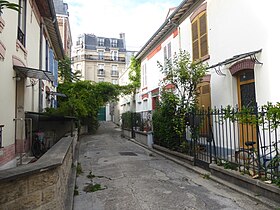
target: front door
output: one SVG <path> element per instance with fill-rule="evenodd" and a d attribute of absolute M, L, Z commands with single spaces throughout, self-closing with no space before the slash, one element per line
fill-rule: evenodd
<path fill-rule="evenodd" d="M 239 109 L 248 109 L 253 111 L 255 108 L 256 104 L 255 85 L 254 74 L 254 70 L 245 70 L 240 72 L 239 72 L 237 76 L 238 88 L 238 101 Z M 241 122 L 239 125 L 240 147 L 246 147 L 244 142 L 256 142 L 257 136 L 256 130 L 256 126 L 249 123 L 247 123 Z M 249 120 L 254 117 L 254 116 L 253 112 L 252 114 L 249 118 Z"/>

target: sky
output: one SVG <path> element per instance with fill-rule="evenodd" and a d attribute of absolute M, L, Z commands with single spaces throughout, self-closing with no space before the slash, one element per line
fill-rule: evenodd
<path fill-rule="evenodd" d="M 64 0 L 64 3 L 68 4 L 69 17 L 73 43 L 75 44 L 78 34 L 88 33 L 92 33 L 96 35 L 111 38 L 119 38 L 119 33 L 125 33 L 126 45 L 127 50 L 140 50 L 148 40 L 164 22 L 170 8 L 178 6 L 183 0 Z"/>

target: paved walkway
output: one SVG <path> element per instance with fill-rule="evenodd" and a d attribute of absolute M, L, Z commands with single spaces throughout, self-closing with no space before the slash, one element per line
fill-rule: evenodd
<path fill-rule="evenodd" d="M 78 195 L 74 196 L 74 210 L 174 210 L 195 209 L 199 210 L 210 209 L 216 210 L 220 209 L 233 210 L 240 209 L 253 210 L 264 210 L 269 208 L 249 198 L 193 172 L 131 142 L 120 137 L 120 130 L 113 123 L 105 122 L 100 125 L 97 135 L 83 136 L 80 142 L 79 160 L 83 173 L 77 177 L 76 182 Z"/>

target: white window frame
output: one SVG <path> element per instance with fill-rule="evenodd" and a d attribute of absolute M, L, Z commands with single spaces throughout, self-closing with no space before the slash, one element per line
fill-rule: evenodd
<path fill-rule="evenodd" d="M 118 51 L 116 50 L 112 50 L 111 52 L 111 56 L 112 60 L 117 61 L 118 59 Z"/>
<path fill-rule="evenodd" d="M 143 87 L 146 87 L 147 85 L 147 69 L 146 64 L 145 62 L 142 66 L 142 81 Z"/>

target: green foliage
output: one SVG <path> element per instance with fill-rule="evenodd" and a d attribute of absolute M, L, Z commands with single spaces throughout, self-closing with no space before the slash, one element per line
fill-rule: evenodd
<path fill-rule="evenodd" d="M 188 52 L 181 51 L 172 58 L 174 59 L 166 59 L 164 65 L 158 62 L 158 66 L 165 77 L 161 84 L 161 101 L 157 107 L 153 115 L 153 121 L 154 135 L 157 142 L 161 145 L 171 149 L 180 151 L 185 150 L 187 145 L 182 144 L 186 138 L 186 122 L 188 113 L 195 110 L 197 102 L 197 86 L 202 80 L 206 73 L 206 65 L 202 63 L 193 63 Z M 174 91 L 166 90 L 166 86 L 170 84 L 174 86 Z"/>
<path fill-rule="evenodd" d="M 77 71 L 73 73 L 71 70 L 71 61 L 69 57 L 67 57 L 63 60 L 60 60 L 58 63 L 58 75 L 61 81 L 65 82 L 63 83 L 71 82 L 75 82 L 79 81 L 81 76 L 81 72 L 79 71 Z"/>
<path fill-rule="evenodd" d="M 222 111 L 223 117 L 219 120 L 222 122 L 227 119 L 228 119 L 233 122 L 237 122 L 245 124 L 254 125 L 265 123 L 269 124 L 269 125 L 271 129 L 275 129 L 279 127 L 280 123 L 280 103 L 278 102 L 274 105 L 270 102 L 260 108 L 261 112 L 258 111 L 256 107 L 244 107 L 240 109 L 234 108 L 230 106 L 228 106 L 222 109 Z"/>
<path fill-rule="evenodd" d="M 136 89 L 140 87 L 141 85 L 141 64 L 139 60 L 138 60 L 133 56 L 131 59 L 129 69 L 130 67 L 129 76 L 129 80 L 131 81 L 130 85 L 133 89 L 134 94 L 135 93 Z"/>
<path fill-rule="evenodd" d="M 94 185 L 92 183 L 88 184 L 87 186 L 85 186 L 83 190 L 87 193 L 89 192 L 93 192 L 106 189 L 106 188 L 101 187 L 101 185 L 99 184 L 94 184 Z"/>
<path fill-rule="evenodd" d="M 20 12 L 21 8 L 18 4 L 12 3 L 8 2 L 10 1 L 0 0 L 0 14 L 2 10 L 3 12 L 3 9 L 6 9 L 4 8 L 14 10 Z"/>
<path fill-rule="evenodd" d="M 83 173 L 82 166 L 81 168 L 81 163 L 78 162 L 76 170 L 77 177 L 78 176 Z"/>
<path fill-rule="evenodd" d="M 119 86 L 106 82 L 96 83 L 89 81 L 78 81 L 74 83 L 66 82 L 58 85 L 58 91 L 65 94 L 66 94 L 67 98 L 58 97 L 58 109 L 48 109 L 47 111 L 56 115 L 73 116 L 81 120 L 81 123 L 88 125 L 89 131 L 91 133 L 95 132 L 98 127 L 98 118 L 97 118 L 100 107 L 104 106 L 108 101 L 116 100 L 121 91 Z"/>

